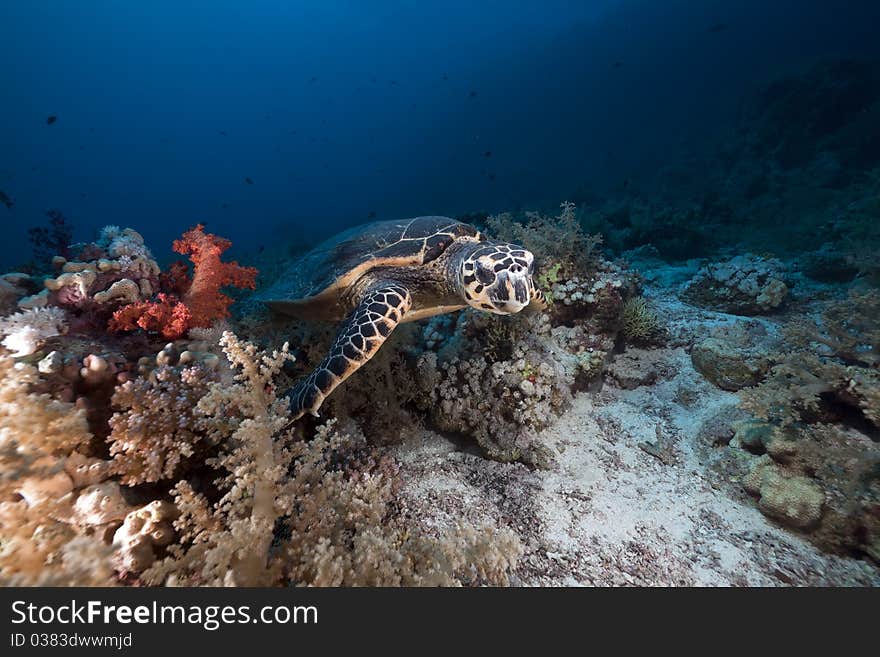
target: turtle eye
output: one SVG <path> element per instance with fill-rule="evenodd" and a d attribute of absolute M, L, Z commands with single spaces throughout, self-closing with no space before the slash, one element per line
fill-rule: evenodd
<path fill-rule="evenodd" d="M 485 267 L 481 263 L 477 262 L 475 272 L 477 279 L 480 283 L 484 285 L 488 285 L 495 280 L 495 273 L 490 269 Z"/>

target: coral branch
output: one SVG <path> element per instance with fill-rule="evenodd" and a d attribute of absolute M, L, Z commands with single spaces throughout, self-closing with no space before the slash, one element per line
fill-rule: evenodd
<path fill-rule="evenodd" d="M 182 337 L 191 324 L 192 314 L 188 307 L 172 296 L 161 293 L 156 296 L 156 301 L 147 301 L 129 304 L 115 311 L 107 327 L 112 331 L 130 331 L 139 328 L 149 332 L 160 333 L 164 338 L 173 340 Z"/>
<path fill-rule="evenodd" d="M 173 243 L 173 248 L 175 252 L 189 256 L 194 265 L 193 280 L 183 298 L 184 303 L 192 313 L 191 326 L 208 327 L 216 320 L 229 316 L 228 308 L 233 300 L 219 291 L 221 287 L 229 285 L 241 288 L 255 289 L 257 270 L 252 267 L 243 267 L 234 261 L 227 263 L 221 261 L 221 256 L 231 245 L 230 241 L 204 232 L 203 227 L 200 223 Z"/>

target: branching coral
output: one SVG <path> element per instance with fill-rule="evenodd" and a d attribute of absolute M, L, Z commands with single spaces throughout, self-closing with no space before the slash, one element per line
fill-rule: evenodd
<path fill-rule="evenodd" d="M 161 365 L 144 377 L 128 381 L 117 387 L 112 398 L 113 407 L 118 410 L 110 419 L 111 432 L 109 438 L 114 471 L 120 475 L 123 482 L 130 485 L 180 477 L 182 467 L 200 448 L 207 449 L 216 444 L 208 434 L 198 428 L 196 405 L 207 393 L 210 383 L 215 377 L 212 371 L 200 364 L 181 366 Z"/>
<path fill-rule="evenodd" d="M 597 248 L 602 242 L 601 236 L 586 234 L 577 217 L 575 204 L 570 202 L 561 203 L 561 213 L 555 217 L 549 217 L 537 212 L 526 212 L 525 223 L 517 222 L 508 212 L 488 218 L 488 225 L 494 236 L 498 238 L 521 244 L 535 254 L 539 277 L 555 266 L 558 277 L 565 278 L 588 273 L 597 262 Z"/>
<path fill-rule="evenodd" d="M 217 470 L 222 497 L 215 502 L 183 480 L 173 490 L 178 517 L 174 523 L 179 540 L 168 547 L 168 555 L 141 575 L 147 583 L 266 585 L 271 584 L 352 585 L 503 584 L 521 552 L 516 538 L 507 531 L 463 529 L 438 541 L 413 534 L 393 511 L 394 468 L 392 462 L 375 457 L 362 439 L 325 425 L 309 442 L 291 442 L 285 428 L 290 420 L 284 400 L 277 399 L 271 382 L 289 356 L 286 350 L 263 355 L 253 346 L 226 332 L 220 342 L 235 372 L 234 380 L 215 383 L 198 404 L 203 426 L 212 440 L 222 442 L 223 452 L 209 463 Z"/>
<path fill-rule="evenodd" d="M 546 315 L 532 315 L 512 320 L 509 329 L 499 329 L 494 318 L 471 313 L 460 315 L 454 334 L 437 353 L 428 351 L 421 356 L 416 366 L 417 384 L 421 393 L 415 403 L 428 411 L 432 420 L 443 430 L 458 432 L 473 437 L 490 456 L 503 461 L 518 460 L 545 466 L 553 462 L 552 455 L 538 437 L 539 431 L 549 426 L 569 403 L 571 389 L 582 367 L 577 355 L 568 351 L 560 333 L 554 335 Z M 425 330 L 427 338 L 434 332 L 430 325 Z M 487 360 L 487 356 L 505 357 L 497 361 Z M 514 328 L 516 322 L 523 324 Z"/>
<path fill-rule="evenodd" d="M 69 250 L 73 233 L 73 227 L 60 211 L 52 208 L 45 213 L 49 218 L 49 226 L 35 227 L 28 229 L 28 237 L 33 249 L 34 266 L 38 269 L 46 268 L 55 256 L 69 257 Z"/>
<path fill-rule="evenodd" d="M 228 306 L 233 302 L 231 298 L 220 292 L 221 288 L 225 286 L 254 289 L 258 270 L 252 267 L 241 267 L 237 262 L 223 263 L 220 256 L 232 245 L 230 241 L 205 232 L 201 224 L 183 234 L 181 239 L 175 241 L 173 247 L 175 252 L 188 255 L 194 266 L 194 271 L 192 281 L 182 300 L 192 313 L 191 326 L 200 327 L 208 327 L 215 321 L 229 316 Z"/>
<path fill-rule="evenodd" d="M 359 451 L 351 433 L 340 433 L 332 423 L 323 427 L 310 443 L 297 445 L 298 456 L 288 488 L 296 493 L 300 512 L 290 518 L 291 537 L 286 548 L 290 580 L 324 586 L 358 585 L 375 586 L 417 586 L 504 585 L 521 552 L 519 541 L 510 531 L 487 528 L 460 527 L 437 539 L 409 530 L 403 520 L 392 513 L 393 471 L 391 462 L 351 457 Z"/>
<path fill-rule="evenodd" d="M 169 548 L 170 556 L 152 567 L 144 576 L 146 580 L 157 583 L 169 580 L 205 584 L 266 585 L 277 581 L 279 565 L 269 559 L 275 523 L 285 510 L 280 503 L 281 485 L 290 463 L 291 454 L 282 441 L 272 440 L 289 422 L 285 402 L 275 396 L 271 380 L 290 357 L 286 348 L 268 355 L 258 353 L 254 345 L 239 341 L 232 333 L 226 332 L 220 342 L 235 372 L 233 382 L 214 383 L 198 403 L 199 423 L 212 443 L 223 443 L 222 454 L 208 462 L 224 474 L 218 482 L 225 493 L 213 506 L 184 481 L 174 488 L 176 504 L 182 516 L 174 523 L 181 535 L 181 542 Z"/>

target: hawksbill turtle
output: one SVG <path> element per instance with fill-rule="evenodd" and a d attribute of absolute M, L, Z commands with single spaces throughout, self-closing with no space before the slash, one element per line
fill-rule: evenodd
<path fill-rule="evenodd" d="M 274 313 L 303 319 L 342 322 L 331 349 L 315 369 L 287 392 L 294 421 L 307 413 L 317 416 L 324 399 L 376 353 L 398 324 L 471 307 L 478 310 L 503 315 L 517 313 L 531 303 L 544 308 L 546 299 L 533 281 L 534 255 L 521 246 L 489 241 L 473 226 L 444 216 L 423 216 L 399 221 L 381 221 L 358 226 L 330 238 L 296 261 L 260 298 Z"/>

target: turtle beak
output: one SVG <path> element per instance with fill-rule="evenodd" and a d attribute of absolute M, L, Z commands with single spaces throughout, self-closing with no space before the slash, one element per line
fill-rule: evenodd
<path fill-rule="evenodd" d="M 504 272 L 500 272 L 496 283 L 490 296 L 492 303 L 499 313 L 508 314 L 516 314 L 528 305 L 530 297 L 528 277 Z"/>

